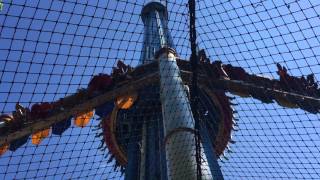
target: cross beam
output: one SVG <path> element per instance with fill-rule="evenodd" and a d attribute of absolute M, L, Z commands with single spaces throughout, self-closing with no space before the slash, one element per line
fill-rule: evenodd
<path fill-rule="evenodd" d="M 153 83 L 159 83 L 159 71 L 154 71 L 154 67 L 156 70 L 158 65 L 157 61 L 152 63 L 140 66 L 134 69 L 134 71 L 128 74 L 128 79 L 118 83 L 111 89 L 101 93 L 101 94 L 92 98 L 87 98 L 77 101 L 77 93 L 67 97 L 64 99 L 74 99 L 76 100 L 68 103 L 68 108 L 62 111 L 58 111 L 53 113 L 48 117 L 44 119 L 31 120 L 21 128 L 16 130 L 12 130 L 4 134 L 0 134 L 0 146 L 44 129 L 51 127 L 53 124 L 76 115 L 77 113 L 92 109 L 125 94 L 136 91 Z M 199 87 L 207 91 L 227 91 L 234 94 L 242 94 L 245 92 L 244 96 L 258 99 L 265 103 L 272 103 L 274 100 L 284 107 L 289 107 L 281 103 L 280 99 L 287 101 L 302 109 L 315 114 L 320 111 L 320 100 L 318 97 L 314 97 L 299 93 L 285 90 L 271 86 L 273 83 L 281 83 L 277 80 L 271 80 L 267 78 L 250 75 L 249 80 L 245 81 L 222 78 L 212 78 L 209 72 L 207 71 L 199 71 Z M 191 83 L 192 74 L 189 61 L 179 60 L 177 62 L 179 66 L 182 80 L 187 84 Z M 209 71 L 216 71 L 212 65 L 205 63 L 200 63 L 200 69 L 209 68 Z M 252 79 L 258 79 L 258 81 L 252 81 Z"/>

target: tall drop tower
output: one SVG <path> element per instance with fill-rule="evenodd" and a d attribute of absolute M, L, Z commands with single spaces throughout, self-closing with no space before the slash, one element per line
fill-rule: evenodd
<path fill-rule="evenodd" d="M 193 116 L 188 95 L 189 93 L 188 86 L 182 81 L 177 63 L 177 54 L 170 34 L 168 28 L 168 13 L 166 8 L 161 2 L 150 2 L 143 7 L 141 15 L 144 25 L 144 35 L 143 48 L 141 58 L 141 64 L 143 65 L 158 61 L 158 68 L 153 70 L 160 73 L 160 82 L 152 84 L 138 92 L 138 99 L 132 108 L 125 110 L 119 110 L 114 118 L 117 123 L 118 129 L 127 129 L 124 131 L 119 131 L 116 136 L 120 145 L 124 150 L 124 154 L 127 158 L 127 163 L 125 167 L 125 179 L 188 179 L 192 180 L 197 178 L 196 144 L 195 139 L 195 120 Z M 202 160 L 201 165 L 202 179 L 221 179 L 222 177 L 217 160 L 213 140 L 217 136 L 213 132 L 218 129 L 220 115 L 216 114 L 214 104 L 208 95 L 202 91 L 201 96 L 200 105 L 204 114 L 201 134 L 202 138 L 201 149 L 201 156 Z M 210 128 L 205 127 L 209 122 Z"/>

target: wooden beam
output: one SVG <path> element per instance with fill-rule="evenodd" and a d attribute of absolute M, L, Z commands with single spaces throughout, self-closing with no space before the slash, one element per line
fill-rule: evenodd
<path fill-rule="evenodd" d="M 281 98 L 291 103 L 295 104 L 300 108 L 314 114 L 320 112 L 320 99 L 315 97 L 298 94 L 294 92 L 287 91 L 276 89 L 269 87 L 260 86 L 255 84 L 249 83 L 243 81 L 231 80 L 221 79 L 217 79 L 219 80 L 208 81 L 205 83 L 210 84 L 210 88 L 214 90 L 227 91 L 234 94 L 240 94 L 245 91 L 252 97 L 259 100 L 267 104 L 269 100 L 273 100 L 277 101 L 279 105 L 286 107 L 290 107 L 279 103 Z M 259 94 L 262 95 L 263 96 L 259 96 Z"/>
<path fill-rule="evenodd" d="M 132 79 L 119 83 L 112 89 L 105 92 L 100 95 L 81 103 L 78 101 L 72 101 L 72 104 L 68 105 L 70 108 L 54 113 L 48 118 L 35 120 L 17 131 L 7 133 L 0 136 L 0 146 L 5 143 L 9 143 L 20 138 L 30 135 L 35 132 L 51 127 L 55 123 L 71 117 L 80 112 L 91 110 L 109 101 L 113 101 L 117 97 L 133 91 L 137 91 L 142 88 L 150 84 L 159 82 L 159 76 L 157 62 L 137 67 L 131 74 Z M 265 98 L 257 95 L 264 95 L 272 102 L 281 98 L 289 99 L 293 103 L 297 104 L 300 108 L 313 113 L 318 113 L 320 109 L 320 99 L 318 98 L 303 95 L 288 91 L 281 90 L 271 87 L 271 81 L 280 81 L 267 79 L 268 78 L 259 77 L 261 81 L 269 82 L 263 86 L 261 82 L 252 81 L 248 82 L 242 81 L 223 79 L 216 79 L 209 77 L 210 75 L 203 71 L 204 72 L 199 72 L 199 88 L 205 89 L 207 91 L 227 91 L 231 93 L 240 94 L 245 91 L 252 97 L 260 100 L 265 103 Z M 186 84 L 191 84 L 191 74 L 188 61 L 178 60 L 177 62 L 180 68 L 181 77 Z M 67 98 L 76 99 L 76 94 L 66 97 Z M 202 68 L 208 64 L 200 64 L 201 68 Z M 250 77 L 258 77 L 254 75 L 250 75 Z"/>
<path fill-rule="evenodd" d="M 80 112 L 86 111 L 87 110 L 91 110 L 98 106 L 99 106 L 109 101 L 113 101 L 115 98 L 133 91 L 136 91 L 144 87 L 149 84 L 159 82 L 159 77 L 158 72 L 154 73 L 151 73 L 139 79 L 123 83 L 122 85 L 104 93 L 85 102 L 81 104 L 74 102 L 73 107 L 52 115 L 48 118 L 36 120 L 32 123 L 31 123 L 19 130 L 14 132 L 10 132 L 6 134 L 0 136 L 0 146 L 6 143 L 9 143 L 20 138 L 30 135 L 35 132 L 51 127 L 55 123 L 66 119 L 71 117 Z"/>

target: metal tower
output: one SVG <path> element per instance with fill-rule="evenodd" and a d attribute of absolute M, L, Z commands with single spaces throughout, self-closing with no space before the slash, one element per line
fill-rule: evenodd
<path fill-rule="evenodd" d="M 141 59 L 141 63 L 144 64 L 149 63 L 155 60 L 155 55 L 157 51 L 164 47 L 169 47 L 174 48 L 173 42 L 170 34 L 168 30 L 168 14 L 167 10 L 165 6 L 159 2 L 150 2 L 144 6 L 141 12 L 141 17 L 144 24 L 144 39 L 142 52 Z"/>
<path fill-rule="evenodd" d="M 176 62 L 176 54 L 171 36 L 168 30 L 168 13 L 166 7 L 162 4 L 158 2 L 150 2 L 142 8 L 141 16 L 144 23 L 144 41 L 141 59 L 142 64 L 144 64 L 156 61 L 159 63 L 160 85 L 160 92 L 158 85 L 146 89 L 153 89 L 154 94 L 150 95 L 158 102 L 154 104 L 161 104 L 160 111 L 159 108 L 153 107 L 158 111 L 154 111 L 155 116 L 144 116 L 144 121 L 142 127 L 142 135 L 140 141 L 140 159 L 138 164 L 130 163 L 130 157 L 137 161 L 137 150 L 130 151 L 126 176 L 128 180 L 135 176 L 133 172 L 138 172 L 136 167 L 140 167 L 139 175 L 141 179 L 153 179 L 157 177 L 161 179 L 196 179 L 197 172 L 197 168 L 195 152 L 195 136 L 194 121 L 187 93 L 189 94 L 187 86 L 183 84 L 178 66 Z M 215 156 L 207 156 L 205 152 L 209 154 L 215 151 L 208 140 L 206 145 L 202 147 L 202 155 L 203 161 L 201 167 L 203 174 L 203 179 L 212 179 L 218 166 L 216 162 Z M 146 94 L 141 93 L 142 98 L 149 98 L 147 97 L 142 97 Z M 154 142 L 158 142 L 159 146 L 155 146 Z M 131 142 L 132 147 L 136 143 Z M 206 152 L 203 148 L 206 147 Z"/>

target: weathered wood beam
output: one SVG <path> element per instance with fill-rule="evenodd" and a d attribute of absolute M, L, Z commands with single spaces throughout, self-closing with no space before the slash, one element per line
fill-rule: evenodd
<path fill-rule="evenodd" d="M 223 91 L 227 91 L 234 94 L 242 94 L 247 91 L 248 95 L 265 103 L 271 103 L 271 100 L 275 100 L 280 105 L 286 107 L 290 107 L 281 103 L 280 99 L 287 102 L 291 104 L 295 104 L 297 106 L 291 106 L 291 108 L 300 108 L 314 114 L 320 112 L 320 100 L 319 98 L 303 95 L 293 92 L 276 89 L 270 87 L 266 87 L 242 81 L 221 79 L 216 80 L 207 82 L 213 90 L 214 89 Z"/>
<path fill-rule="evenodd" d="M 65 109 L 64 111 L 53 114 L 49 117 L 44 119 L 35 120 L 31 123 L 22 128 L 17 131 L 8 133 L 0 136 L 0 146 L 6 143 L 9 143 L 15 140 L 29 135 L 35 132 L 51 127 L 55 123 L 66 119 L 71 117 L 80 112 L 86 111 L 87 110 L 91 110 L 98 106 L 103 104 L 109 101 L 113 101 L 117 97 L 127 94 L 129 92 L 136 91 L 144 87 L 149 84 L 159 81 L 159 77 L 158 72 L 154 73 L 151 73 L 139 79 L 130 81 L 124 83 L 120 86 L 113 89 L 93 98 L 88 100 L 84 103 L 78 104 L 78 102 L 74 102 L 73 106 L 69 109 Z M 70 96 L 75 96 L 74 94 Z"/>
<path fill-rule="evenodd" d="M 76 98 L 77 94 L 65 97 L 71 99 L 75 99 L 65 110 L 52 113 L 49 118 L 34 120 L 20 129 L 14 132 L 10 131 L 5 134 L 0 134 L 0 146 L 5 143 L 9 143 L 20 138 L 27 136 L 33 133 L 50 127 L 55 123 L 71 117 L 80 112 L 91 110 L 109 101 L 113 101 L 117 97 L 133 91 L 137 91 L 142 88 L 150 84 L 159 82 L 159 76 L 157 62 L 137 67 L 131 74 L 130 72 L 131 79 L 117 84 L 113 89 L 107 91 L 96 97 L 86 100 Z M 279 83 L 279 81 L 256 76 L 254 75 L 250 75 L 250 79 L 258 79 L 259 82 L 250 80 L 248 81 L 249 82 L 225 79 L 216 79 L 209 76 L 211 75 L 204 71 L 200 71 L 198 77 L 199 83 L 199 88 L 205 89 L 207 91 L 226 91 L 237 95 L 241 94 L 245 97 L 253 97 L 265 103 L 271 103 L 275 101 L 282 106 L 288 107 L 279 100 L 280 99 L 284 100 L 296 105 L 298 107 L 312 113 L 318 113 L 320 109 L 320 99 L 318 98 L 299 94 L 294 92 L 286 91 L 272 87 L 272 83 L 275 82 Z M 182 79 L 187 84 L 191 84 L 191 74 L 188 61 L 178 60 L 177 62 L 179 66 Z M 200 68 L 202 68 L 208 64 L 201 64 L 200 63 Z M 209 64 L 209 70 L 214 70 L 213 68 L 211 69 Z M 265 81 L 265 83 L 261 83 L 261 81 Z"/>

